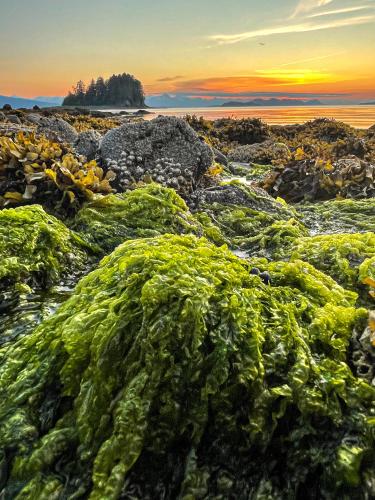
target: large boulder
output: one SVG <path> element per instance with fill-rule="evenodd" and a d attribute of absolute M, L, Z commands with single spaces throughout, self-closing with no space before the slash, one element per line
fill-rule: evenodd
<path fill-rule="evenodd" d="M 70 144 L 74 144 L 78 139 L 78 134 L 74 127 L 72 127 L 69 123 L 62 119 L 57 117 L 41 117 L 38 124 L 37 132 L 44 135 L 48 138 L 56 141 Z"/>
<path fill-rule="evenodd" d="M 143 180 L 146 176 L 163 185 L 174 188 L 182 194 L 191 193 L 203 175 L 213 163 L 213 152 L 207 144 L 201 141 L 199 137 L 194 131 L 184 120 L 173 117 L 160 117 L 148 122 L 128 123 L 110 131 L 103 137 L 101 144 L 101 156 L 108 166 L 118 174 L 118 188 L 125 189 L 134 183 Z"/>

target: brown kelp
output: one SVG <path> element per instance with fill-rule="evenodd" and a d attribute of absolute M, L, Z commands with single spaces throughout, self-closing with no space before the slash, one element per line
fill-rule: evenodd
<path fill-rule="evenodd" d="M 49 319 L 32 333 L 0 351 L 0 436 L 2 464 L 2 485 L 6 498 L 158 498 L 162 499 L 185 498 L 369 498 L 375 496 L 373 425 L 374 388 L 353 375 L 346 359 L 352 328 L 366 318 L 366 311 L 353 308 L 355 294 L 344 290 L 331 279 L 303 262 L 273 264 L 268 268 L 275 278 L 272 285 L 265 285 L 258 276 L 249 274 L 250 265 L 232 255 L 225 247 L 218 248 L 193 236 L 166 236 L 128 241 L 103 260 L 99 268 L 82 279 L 72 297 Z"/>
<path fill-rule="evenodd" d="M 67 147 L 51 141 L 42 136 L 37 136 L 33 133 L 28 134 L 20 132 L 14 137 L 0 137 L 0 207 L 22 204 L 39 203 L 56 212 L 64 206 L 63 212 L 75 210 L 85 201 L 93 198 L 95 194 L 100 193 L 104 194 L 112 191 L 110 181 L 115 178 L 115 174 L 109 171 L 105 173 L 94 160 L 89 162 L 71 153 Z"/>

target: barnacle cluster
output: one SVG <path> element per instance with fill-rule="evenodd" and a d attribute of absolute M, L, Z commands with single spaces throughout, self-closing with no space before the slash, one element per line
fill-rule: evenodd
<path fill-rule="evenodd" d="M 191 192 L 193 188 L 193 171 L 188 168 L 184 168 L 172 158 L 168 158 L 164 157 L 157 159 L 154 165 L 146 166 L 143 156 L 137 156 L 134 151 L 122 151 L 119 161 L 107 159 L 106 163 L 109 168 L 116 173 L 117 182 L 123 191 L 141 181 L 153 181 L 162 185 L 173 188 L 178 192 L 182 194 L 187 194 Z"/>

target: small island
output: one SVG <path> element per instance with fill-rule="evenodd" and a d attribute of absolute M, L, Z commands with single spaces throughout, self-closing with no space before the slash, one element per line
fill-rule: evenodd
<path fill-rule="evenodd" d="M 65 98 L 63 102 L 63 106 L 110 106 L 131 108 L 135 107 L 139 108 L 143 108 L 147 107 L 145 103 L 145 96 L 142 83 L 132 75 L 123 72 L 123 74 L 113 75 L 105 81 L 100 75 L 96 80 L 92 79 L 89 85 L 86 86 L 82 80 L 78 81 L 77 83 Z"/>

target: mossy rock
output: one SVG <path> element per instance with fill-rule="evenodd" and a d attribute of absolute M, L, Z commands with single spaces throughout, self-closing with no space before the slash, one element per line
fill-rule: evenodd
<path fill-rule="evenodd" d="M 45 288 L 57 282 L 63 273 L 70 273 L 81 268 L 87 263 L 89 254 L 93 254 L 95 249 L 87 244 L 80 236 L 66 227 L 61 221 L 46 213 L 40 205 L 13 208 L 0 210 L 0 289 L 7 289 L 10 285 L 25 284 Z"/>
<path fill-rule="evenodd" d="M 88 498 L 94 499 L 141 498 L 345 498 L 369 498 L 374 496 L 374 466 L 373 419 L 374 389 L 353 375 L 346 361 L 352 328 L 366 318 L 366 311 L 353 308 L 355 294 L 346 291 L 329 278 L 304 262 L 270 264 L 269 271 L 276 276 L 273 285 L 265 285 L 258 276 L 250 275 L 250 264 L 232 255 L 224 246 L 220 248 L 193 236 L 164 236 L 125 242 L 101 262 L 99 268 L 80 281 L 73 296 L 49 319 L 33 332 L 0 352 L 0 436 L 4 493 L 7 498 Z"/>
<path fill-rule="evenodd" d="M 185 202 L 174 190 L 153 183 L 122 194 L 105 196 L 87 204 L 84 208 L 80 210 L 75 219 L 74 226 L 89 241 L 99 245 L 106 252 L 111 251 L 125 240 L 146 237 L 152 237 L 167 233 L 181 234 L 188 233 L 203 235 L 203 230 L 200 225 L 191 215 Z"/>
<path fill-rule="evenodd" d="M 195 216 L 204 227 L 205 235 L 215 242 L 225 242 L 234 249 L 244 250 L 250 255 L 276 257 L 283 254 L 284 247 L 291 244 L 296 239 L 309 234 L 307 228 L 298 220 L 299 215 L 292 207 L 280 199 L 275 200 L 262 190 L 254 187 L 247 186 L 239 182 L 233 181 L 214 188 L 198 191 L 192 202 Z"/>
<path fill-rule="evenodd" d="M 343 286 L 360 292 L 364 299 L 375 287 L 375 282 L 372 278 L 373 273 L 372 268 L 375 255 L 375 233 L 357 233 L 353 234 L 341 234 L 321 235 L 296 239 L 289 247 L 284 247 L 283 256 L 289 256 L 291 261 L 298 259 L 303 260 L 310 263 L 320 270 L 326 273 Z"/>
<path fill-rule="evenodd" d="M 371 198 L 362 200 L 345 199 L 341 200 L 331 200 L 319 203 L 297 205 L 296 208 L 301 215 L 303 221 L 310 229 L 316 233 L 344 233 L 375 232 L 375 199 Z"/>

